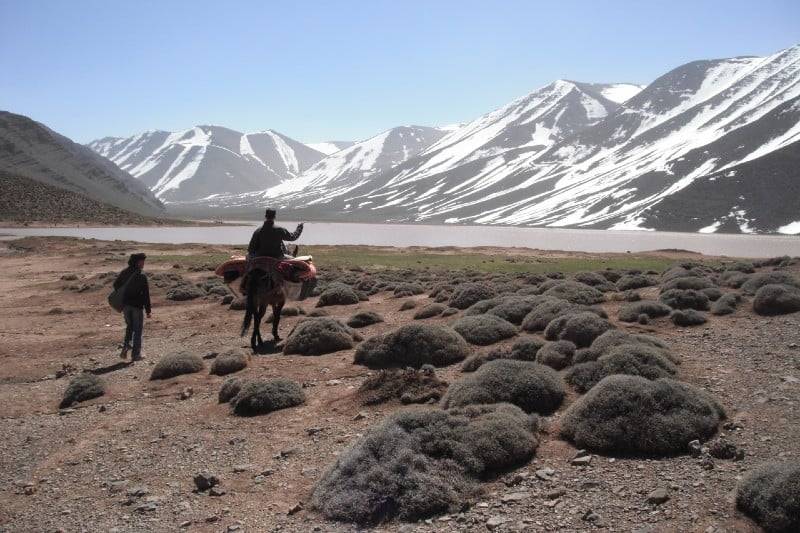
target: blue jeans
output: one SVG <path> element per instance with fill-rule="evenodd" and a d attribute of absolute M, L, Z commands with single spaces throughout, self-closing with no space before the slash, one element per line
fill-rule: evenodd
<path fill-rule="evenodd" d="M 141 356 L 142 337 L 144 317 L 144 312 L 142 308 L 133 307 L 129 305 L 125 305 L 123 311 L 126 324 L 126 329 L 124 343 L 125 346 L 132 347 L 132 360 L 138 360 Z"/>

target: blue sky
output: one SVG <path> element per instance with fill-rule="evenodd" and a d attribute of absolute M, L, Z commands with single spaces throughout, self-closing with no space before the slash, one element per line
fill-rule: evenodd
<path fill-rule="evenodd" d="M 694 59 L 767 54 L 800 43 L 800 4 L 797 0 L 753 1 L 469 1 L 395 1 L 261 2 L 40 0 L 0 0 L 0 108 L 30 116 L 81 143 L 106 135 L 125 136 L 149 129 L 179 130 L 197 124 L 219 124 L 243 131 L 274 129 L 302 141 L 361 139 L 400 124 L 438 125 L 469 120 L 559 78 L 593 82 L 649 82 L 667 70 Z"/>

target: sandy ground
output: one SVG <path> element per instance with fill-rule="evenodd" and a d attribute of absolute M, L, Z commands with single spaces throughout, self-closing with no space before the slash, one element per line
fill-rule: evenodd
<path fill-rule="evenodd" d="M 286 356 L 279 354 L 253 356 L 244 377 L 284 376 L 306 386 L 307 405 L 253 418 L 238 418 L 216 400 L 222 378 L 203 372 L 159 382 L 147 381 L 153 364 L 164 354 L 187 349 L 201 356 L 233 348 L 245 351 L 248 343 L 238 335 L 242 314 L 212 298 L 179 303 L 164 300 L 164 289 L 153 289 L 154 311 L 145 328 L 145 361 L 131 366 L 120 362 L 117 348 L 123 334 L 122 319 L 106 305 L 107 286 L 81 292 L 66 290 L 67 285 L 95 280 L 103 272 L 121 269 L 130 250 L 126 244 L 49 239 L 25 252 L 0 242 L 0 434 L 4 435 L 0 464 L 0 531 L 353 531 L 354 526 L 330 522 L 305 506 L 314 483 L 339 451 L 400 404 L 363 407 L 353 393 L 371 371 L 352 364 L 352 350 L 316 357 Z M 531 464 L 484 485 L 484 492 L 466 512 L 410 525 L 392 522 L 377 529 L 391 531 L 497 530 L 502 531 L 758 531 L 733 509 L 735 481 L 756 464 L 777 458 L 797 461 L 800 450 L 800 313 L 772 318 L 757 317 L 746 302 L 732 316 L 711 318 L 705 326 L 681 329 L 662 319 L 645 326 L 616 324 L 630 331 L 653 333 L 668 341 L 683 359 L 679 377 L 716 394 L 736 427 L 723 433 L 747 452 L 744 461 L 719 461 L 708 471 L 690 456 L 659 460 L 594 458 L 588 467 L 570 465 L 575 450 L 552 432 L 568 402 L 548 422 L 550 429 Z M 358 305 L 327 308 L 334 317 L 346 318 L 359 308 L 381 313 L 386 321 L 360 330 L 366 338 L 411 320 L 412 311 L 399 312 L 401 302 L 386 292 Z M 87 368 L 106 379 L 107 395 L 60 412 L 58 405 L 69 378 Z M 216 497 L 193 492 L 193 475 L 203 469 L 219 475 L 225 494 Z M 198 282 L 210 273 L 149 263 L 148 272 L 171 271 Z M 656 488 L 666 488 L 671 500 L 658 506 L 647 502 L 647 495 Z M 195 249 L 162 246 L 145 248 L 149 253 L 189 254 Z M 450 383 L 460 376 L 458 364 L 438 373 Z M 280 331 L 288 333 L 298 318 L 284 317 Z M 535 474 L 545 467 L 555 471 L 545 480 Z M 604 305 L 614 320 L 618 303 Z M 77 274 L 78 281 L 61 280 L 66 274 Z M 188 400 L 179 398 L 189 387 L 193 390 Z M 311 311 L 316 299 L 300 303 Z M 447 323 L 453 318 L 434 318 L 433 323 Z M 413 297 L 427 303 L 427 295 Z"/>

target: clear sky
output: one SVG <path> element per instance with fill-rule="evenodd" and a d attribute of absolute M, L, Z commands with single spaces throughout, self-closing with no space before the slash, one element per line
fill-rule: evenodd
<path fill-rule="evenodd" d="M 766 55 L 800 42 L 800 0 L 509 1 L 433 0 L 295 1 L 0 0 L 0 108 L 27 115 L 82 143 L 105 135 L 126 136 L 149 129 L 179 130 L 198 124 L 218 124 L 242 131 L 274 129 L 302 141 L 357 140 L 401 124 L 439 125 L 470 120 L 558 78 L 592 82 L 649 82 L 666 71 L 690 60 L 745 55 Z"/>

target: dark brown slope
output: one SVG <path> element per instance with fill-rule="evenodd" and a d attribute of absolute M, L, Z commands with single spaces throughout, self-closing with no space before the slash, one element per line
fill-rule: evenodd
<path fill-rule="evenodd" d="M 163 213 L 163 205 L 143 184 L 111 162 L 95 153 L 90 149 L 76 143 L 27 117 L 0 110 L 0 170 L 12 175 L 25 177 L 64 189 L 79 193 L 100 202 L 145 215 L 159 215 Z"/>
<path fill-rule="evenodd" d="M 82 223 L 93 223 L 114 225 L 127 224 L 152 224 L 158 221 L 154 219 L 99 202 L 80 194 L 35 181 L 26 177 L 13 176 L 0 171 L 0 224 L 27 224 L 40 222 L 51 224 Z"/>

